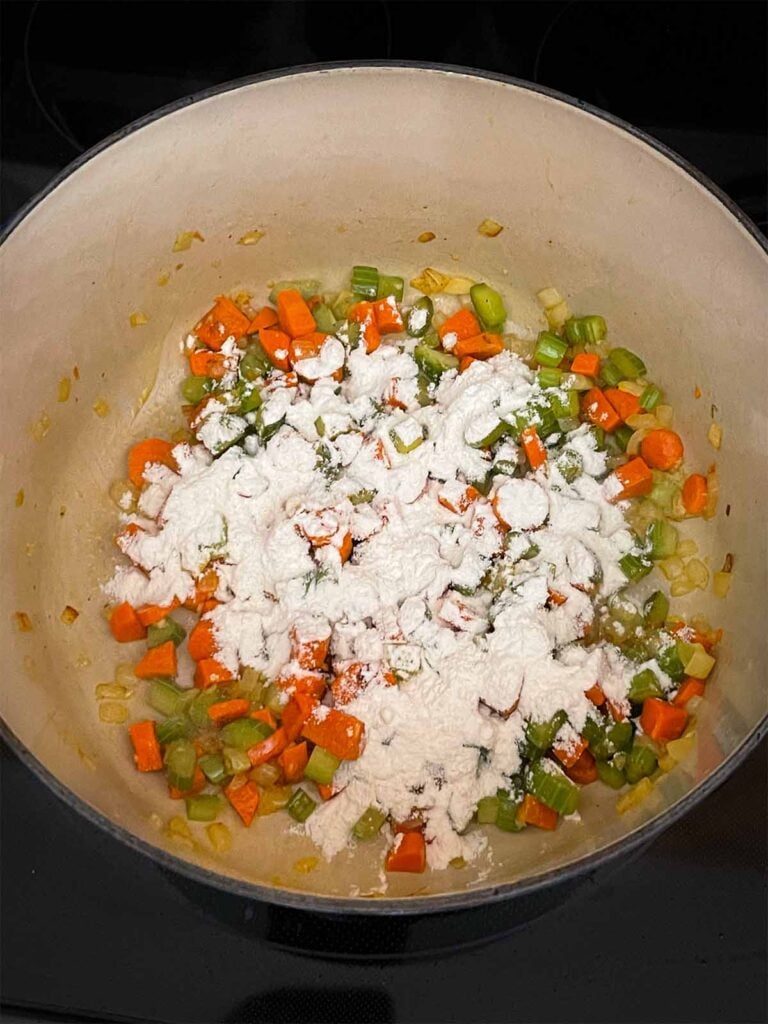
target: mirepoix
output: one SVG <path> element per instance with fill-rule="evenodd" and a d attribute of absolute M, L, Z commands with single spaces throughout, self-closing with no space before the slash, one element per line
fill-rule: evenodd
<path fill-rule="evenodd" d="M 349 845 L 384 839 L 387 871 L 439 869 L 489 853 L 488 829 L 577 827 L 580 788 L 597 780 L 617 789 L 656 777 L 667 746 L 691 728 L 690 709 L 703 693 L 719 634 L 671 616 L 668 597 L 659 589 L 642 599 L 636 583 L 676 559 L 685 570 L 677 522 L 713 511 L 709 474 L 685 472 L 683 441 L 672 428 L 672 411 L 636 353 L 609 341 L 607 323 L 598 315 L 553 319 L 538 334 L 510 323 L 502 294 L 487 283 L 465 280 L 467 292 L 418 294 L 398 276 L 360 265 L 342 290 L 327 291 L 318 280 L 280 281 L 262 306 L 220 295 L 183 342 L 185 439 L 148 438 L 131 447 L 118 543 L 123 559 L 105 587 L 115 639 L 145 645 L 134 672 L 144 683 L 147 713 L 128 728 L 137 770 L 164 775 L 172 798 L 185 799 L 188 819 L 204 823 L 235 813 L 247 827 L 260 815 L 283 809 L 330 858 Z M 562 313 L 564 302 L 551 287 L 541 295 Z"/>

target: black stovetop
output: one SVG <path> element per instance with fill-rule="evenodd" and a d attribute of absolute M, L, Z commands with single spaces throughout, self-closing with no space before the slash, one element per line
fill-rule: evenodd
<path fill-rule="evenodd" d="M 636 857 L 590 878 L 559 907 L 526 909 L 527 923 L 519 925 L 520 908 L 506 907 L 446 919 L 344 923 L 244 903 L 168 874 L 80 819 L 37 782 L 6 748 L 2 746 L 2 996 L 6 1020 L 169 1021 L 762 1021 L 766 1019 L 766 747 L 764 743 L 719 791 Z M 272 68 L 319 61 L 380 58 L 433 60 L 501 71 L 576 95 L 648 130 L 710 175 L 764 229 L 766 224 L 765 149 L 766 7 L 758 3 L 395 3 L 144 3 L 5 3 L 3 11 L 3 221 L 79 152 L 139 115 L 205 86 Z"/>

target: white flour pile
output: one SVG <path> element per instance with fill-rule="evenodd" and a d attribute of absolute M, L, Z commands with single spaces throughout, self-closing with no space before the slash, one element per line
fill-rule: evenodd
<path fill-rule="evenodd" d="M 256 417 L 231 415 L 223 401 L 209 402 L 197 445 L 175 448 L 180 473 L 155 465 L 137 514 L 124 517 L 143 528 L 122 542 L 133 565 L 119 568 L 105 589 L 110 597 L 136 605 L 189 598 L 201 568 L 214 558 L 219 575 L 218 606 L 211 614 L 221 651 L 217 657 L 233 671 L 248 665 L 274 678 L 303 671 L 290 661 L 290 630 L 322 637 L 331 631 L 331 661 L 335 673 L 354 661 L 370 666 L 370 683 L 344 710 L 365 722 L 364 748 L 359 760 L 342 763 L 333 781 L 339 795 L 319 806 L 304 827 L 327 857 L 349 844 L 351 827 L 371 804 L 401 821 L 420 811 L 425 821 L 429 866 L 443 869 L 453 857 L 474 858 L 485 843 L 480 830 L 461 835 L 481 798 L 495 793 L 519 767 L 518 744 L 526 719 L 545 720 L 564 708 L 570 721 L 557 737 L 561 745 L 574 740 L 592 706 L 583 693 L 598 681 L 611 701 L 624 706 L 630 678 L 639 670 L 610 645 L 582 646 L 579 641 L 593 616 L 593 601 L 627 585 L 617 562 L 633 545 L 621 508 L 608 502 L 605 459 L 585 425 L 568 433 L 566 446 L 584 471 L 568 484 L 552 459 L 544 469 L 528 475 L 516 445 L 506 441 L 494 457 L 497 463 L 518 463 L 517 477 L 496 474 L 488 497 L 479 496 L 461 513 L 466 484 L 486 477 L 492 455 L 472 445 L 541 394 L 534 373 L 510 352 L 444 375 L 431 392 L 435 404 L 419 406 L 417 368 L 410 352 L 417 341 L 397 337 L 370 354 L 330 338 L 306 376 L 336 371 L 346 357 L 346 377 L 341 384 L 329 376 L 293 388 L 268 384 L 260 425 L 283 423 L 267 444 L 243 434 Z M 350 560 L 342 564 L 339 549 L 348 533 L 355 543 Z M 228 342 L 232 385 L 239 351 Z M 400 685 L 386 685 L 381 669 L 396 671 Z M 306 539 L 319 533 L 331 541 L 316 548 Z"/>

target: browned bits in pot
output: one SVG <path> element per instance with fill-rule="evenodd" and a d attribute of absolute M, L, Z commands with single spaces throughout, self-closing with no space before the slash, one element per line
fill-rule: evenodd
<path fill-rule="evenodd" d="M 33 632 L 33 625 L 28 613 L 21 611 L 16 611 L 13 616 L 16 627 L 19 632 Z"/>
<path fill-rule="evenodd" d="M 733 571 L 734 557 L 731 553 L 727 553 L 725 556 L 722 569 L 721 571 L 725 573 L 730 573 Z"/>
<path fill-rule="evenodd" d="M 62 623 L 69 625 L 75 622 L 80 613 L 73 607 L 67 604 L 60 615 Z"/>
<path fill-rule="evenodd" d="M 418 235 L 417 241 L 421 243 L 426 243 L 434 240 L 436 236 L 434 232 L 430 231 L 425 231 Z"/>

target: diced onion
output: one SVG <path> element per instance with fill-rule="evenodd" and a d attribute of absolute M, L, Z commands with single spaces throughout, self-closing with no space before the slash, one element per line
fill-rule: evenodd
<path fill-rule="evenodd" d="M 231 849 L 232 843 L 232 836 L 230 831 L 225 824 L 218 822 L 214 822 L 206 827 L 206 833 L 213 849 L 218 853 L 226 853 Z"/>
<path fill-rule="evenodd" d="M 169 836 L 191 842 L 193 839 L 191 831 L 185 819 L 179 816 L 175 816 L 168 821 L 166 827 L 166 831 Z"/>
<path fill-rule="evenodd" d="M 116 683 L 101 683 L 96 685 L 95 690 L 95 695 L 97 700 L 109 699 L 112 700 L 125 700 L 130 698 L 133 694 L 133 687 L 131 687 Z"/>
<path fill-rule="evenodd" d="M 318 858 L 313 856 L 309 856 L 296 860 L 293 865 L 293 870 L 299 873 L 308 874 L 316 868 L 319 862 Z"/>
<path fill-rule="evenodd" d="M 695 588 L 705 590 L 709 582 L 709 571 L 704 562 L 696 558 L 691 558 L 687 563 L 685 569 L 685 575 Z"/>
<path fill-rule="evenodd" d="M 636 785 L 631 788 L 617 800 L 616 808 L 619 814 L 623 814 L 632 808 L 638 805 L 646 799 L 652 792 L 654 785 L 650 778 L 647 777 L 640 780 Z"/>
<path fill-rule="evenodd" d="M 173 252 L 185 251 L 190 249 L 194 240 L 204 241 L 203 236 L 197 231 L 182 231 L 177 235 L 172 248 Z"/>
<path fill-rule="evenodd" d="M 715 514 L 719 497 L 719 480 L 714 465 L 707 474 L 707 506 L 703 514 L 703 518 L 708 519 L 712 518 Z"/>
<path fill-rule="evenodd" d="M 480 234 L 486 237 L 495 237 L 499 235 L 503 229 L 502 225 L 492 219 L 486 218 L 480 224 L 477 229 Z"/>
<path fill-rule="evenodd" d="M 670 594 L 674 597 L 684 596 L 692 592 L 695 588 L 695 586 L 686 575 L 682 575 L 674 579 L 670 588 Z"/>
<path fill-rule="evenodd" d="M 149 322 L 149 317 L 144 313 L 140 311 L 136 311 L 129 315 L 129 322 L 131 327 L 135 327 L 143 325 Z"/>
<path fill-rule="evenodd" d="M 549 308 L 545 311 L 549 327 L 554 331 L 560 331 L 565 323 L 571 316 L 571 312 L 567 302 L 563 301 L 554 306 Z"/>
<path fill-rule="evenodd" d="M 553 308 L 564 301 L 557 289 L 553 287 L 548 287 L 538 292 L 536 296 L 538 301 L 545 310 Z"/>
<path fill-rule="evenodd" d="M 695 730 L 675 740 L 672 740 L 667 743 L 667 753 L 675 762 L 679 762 L 685 759 L 695 750 L 696 744 L 696 735 Z"/>
<path fill-rule="evenodd" d="M 682 559 L 674 555 L 673 557 L 665 560 L 659 561 L 658 565 L 665 577 L 669 580 L 674 580 L 678 578 L 683 574 L 684 566 Z"/>
<path fill-rule="evenodd" d="M 722 428 L 717 423 L 713 422 L 710 425 L 707 436 L 709 442 L 716 451 L 720 449 L 722 441 Z"/>
<path fill-rule="evenodd" d="M 99 717 L 102 722 L 113 724 L 120 724 L 126 721 L 128 714 L 128 710 L 125 705 L 111 701 L 105 701 L 99 705 Z"/>
<path fill-rule="evenodd" d="M 625 422 L 630 427 L 634 430 L 643 429 L 652 430 L 658 428 L 658 421 L 655 415 L 644 413 L 638 413 L 628 417 Z"/>
<path fill-rule="evenodd" d="M 470 289 L 476 282 L 470 278 L 456 276 L 450 278 L 443 288 L 444 293 L 450 295 L 460 295 L 469 294 Z"/>
<path fill-rule="evenodd" d="M 633 395 L 637 397 L 641 397 L 645 390 L 647 385 L 639 383 L 635 381 L 624 380 L 618 383 L 618 389 L 625 392 Z"/>
<path fill-rule="evenodd" d="M 69 377 L 64 377 L 59 381 L 57 389 L 57 401 L 63 403 L 69 400 L 71 388 L 71 381 Z"/>
<path fill-rule="evenodd" d="M 732 577 L 732 573 L 719 571 L 714 573 L 712 579 L 713 587 L 713 591 L 718 598 L 725 598 L 728 594 L 730 589 Z"/>
<path fill-rule="evenodd" d="M 451 279 L 451 275 L 447 275 L 433 268 L 425 268 L 420 275 L 410 281 L 410 285 L 426 295 L 436 294 L 444 290 L 445 286 Z"/>
<path fill-rule="evenodd" d="M 114 677 L 116 683 L 131 689 L 137 684 L 137 678 L 134 672 L 132 663 L 121 663 L 116 666 Z"/>
<path fill-rule="evenodd" d="M 92 407 L 95 414 L 101 418 L 104 418 L 109 415 L 110 409 L 109 405 L 103 398 L 99 398 L 94 402 Z"/>
<path fill-rule="evenodd" d="M 626 450 L 626 454 L 632 456 L 637 455 L 639 452 L 641 441 L 651 432 L 646 428 L 641 428 L 634 431 L 627 443 Z"/>
<path fill-rule="evenodd" d="M 63 623 L 69 625 L 73 624 L 79 616 L 80 613 L 74 607 L 67 605 L 63 610 L 60 617 Z"/>
<path fill-rule="evenodd" d="M 425 231 L 418 235 L 417 241 L 421 243 L 427 243 L 435 239 L 436 236 L 434 232 L 430 231 Z"/>
<path fill-rule="evenodd" d="M 664 404 L 658 404 L 654 411 L 659 426 L 663 428 L 669 428 L 672 426 L 674 415 L 674 411 L 672 406 Z"/>
<path fill-rule="evenodd" d="M 248 246 L 255 244 L 262 238 L 264 237 L 264 232 L 257 230 L 254 230 L 247 232 L 238 239 L 238 244 Z"/>
<path fill-rule="evenodd" d="M 698 546 L 694 540 L 687 538 L 679 542 L 677 549 L 676 554 L 682 558 L 688 558 L 698 553 Z"/>

